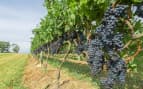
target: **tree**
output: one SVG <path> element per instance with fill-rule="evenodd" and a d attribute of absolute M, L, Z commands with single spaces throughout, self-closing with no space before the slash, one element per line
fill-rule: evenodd
<path fill-rule="evenodd" d="M 18 53 L 20 49 L 20 47 L 16 44 L 12 44 L 13 49 L 12 47 L 13 52 Z"/>
<path fill-rule="evenodd" d="M 1 41 L 0 42 L 0 53 L 4 53 L 9 52 L 10 44 L 9 42 Z"/>

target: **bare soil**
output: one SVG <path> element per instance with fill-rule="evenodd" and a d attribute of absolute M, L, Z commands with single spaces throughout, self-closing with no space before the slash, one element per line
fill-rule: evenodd
<path fill-rule="evenodd" d="M 34 58 L 30 58 L 26 67 L 25 68 L 23 80 L 24 85 L 29 89 L 55 89 L 56 84 L 57 70 L 57 69 L 53 67 L 48 64 L 48 65 L 45 64 L 41 66 Z M 68 75 L 68 73 L 66 73 L 63 69 L 61 73 L 60 85 L 60 89 L 95 89 L 91 83 L 81 80 L 79 80 Z M 44 70 L 46 69 L 47 71 Z"/>

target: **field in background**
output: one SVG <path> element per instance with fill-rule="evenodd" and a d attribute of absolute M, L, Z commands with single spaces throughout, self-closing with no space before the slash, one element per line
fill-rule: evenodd
<path fill-rule="evenodd" d="M 28 56 L 27 55 L 17 54 L 0 54 L 0 89 L 25 89 L 23 85 L 22 84 L 22 80 L 24 68 L 25 67 Z"/>

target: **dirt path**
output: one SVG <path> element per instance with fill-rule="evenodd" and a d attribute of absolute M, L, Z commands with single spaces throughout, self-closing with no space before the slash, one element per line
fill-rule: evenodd
<path fill-rule="evenodd" d="M 38 65 L 36 60 L 31 58 L 28 63 L 25 69 L 23 80 L 26 87 L 30 89 L 55 89 L 54 86 L 55 88 L 55 84 L 57 72 L 56 70 L 58 69 L 51 67 L 49 64 L 47 67 L 48 71 L 47 69 L 47 72 L 44 72 L 44 68 L 43 68 Z M 60 89 L 95 89 L 91 84 L 85 81 L 79 80 L 76 79 L 70 76 L 68 76 L 68 74 L 64 71 L 62 71 L 61 76 L 60 85 L 61 83 Z"/>

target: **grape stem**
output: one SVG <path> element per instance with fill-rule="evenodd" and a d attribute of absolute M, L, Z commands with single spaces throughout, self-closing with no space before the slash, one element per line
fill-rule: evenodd
<path fill-rule="evenodd" d="M 130 5 L 127 12 L 128 12 L 128 18 L 131 18 L 132 14 L 131 7 L 131 5 Z"/>
<path fill-rule="evenodd" d="M 91 40 L 91 33 L 90 30 L 87 34 L 87 40 L 89 44 Z"/>
<path fill-rule="evenodd" d="M 120 0 L 118 0 L 112 4 L 112 8 L 114 9 L 119 2 L 120 4 Z"/>

